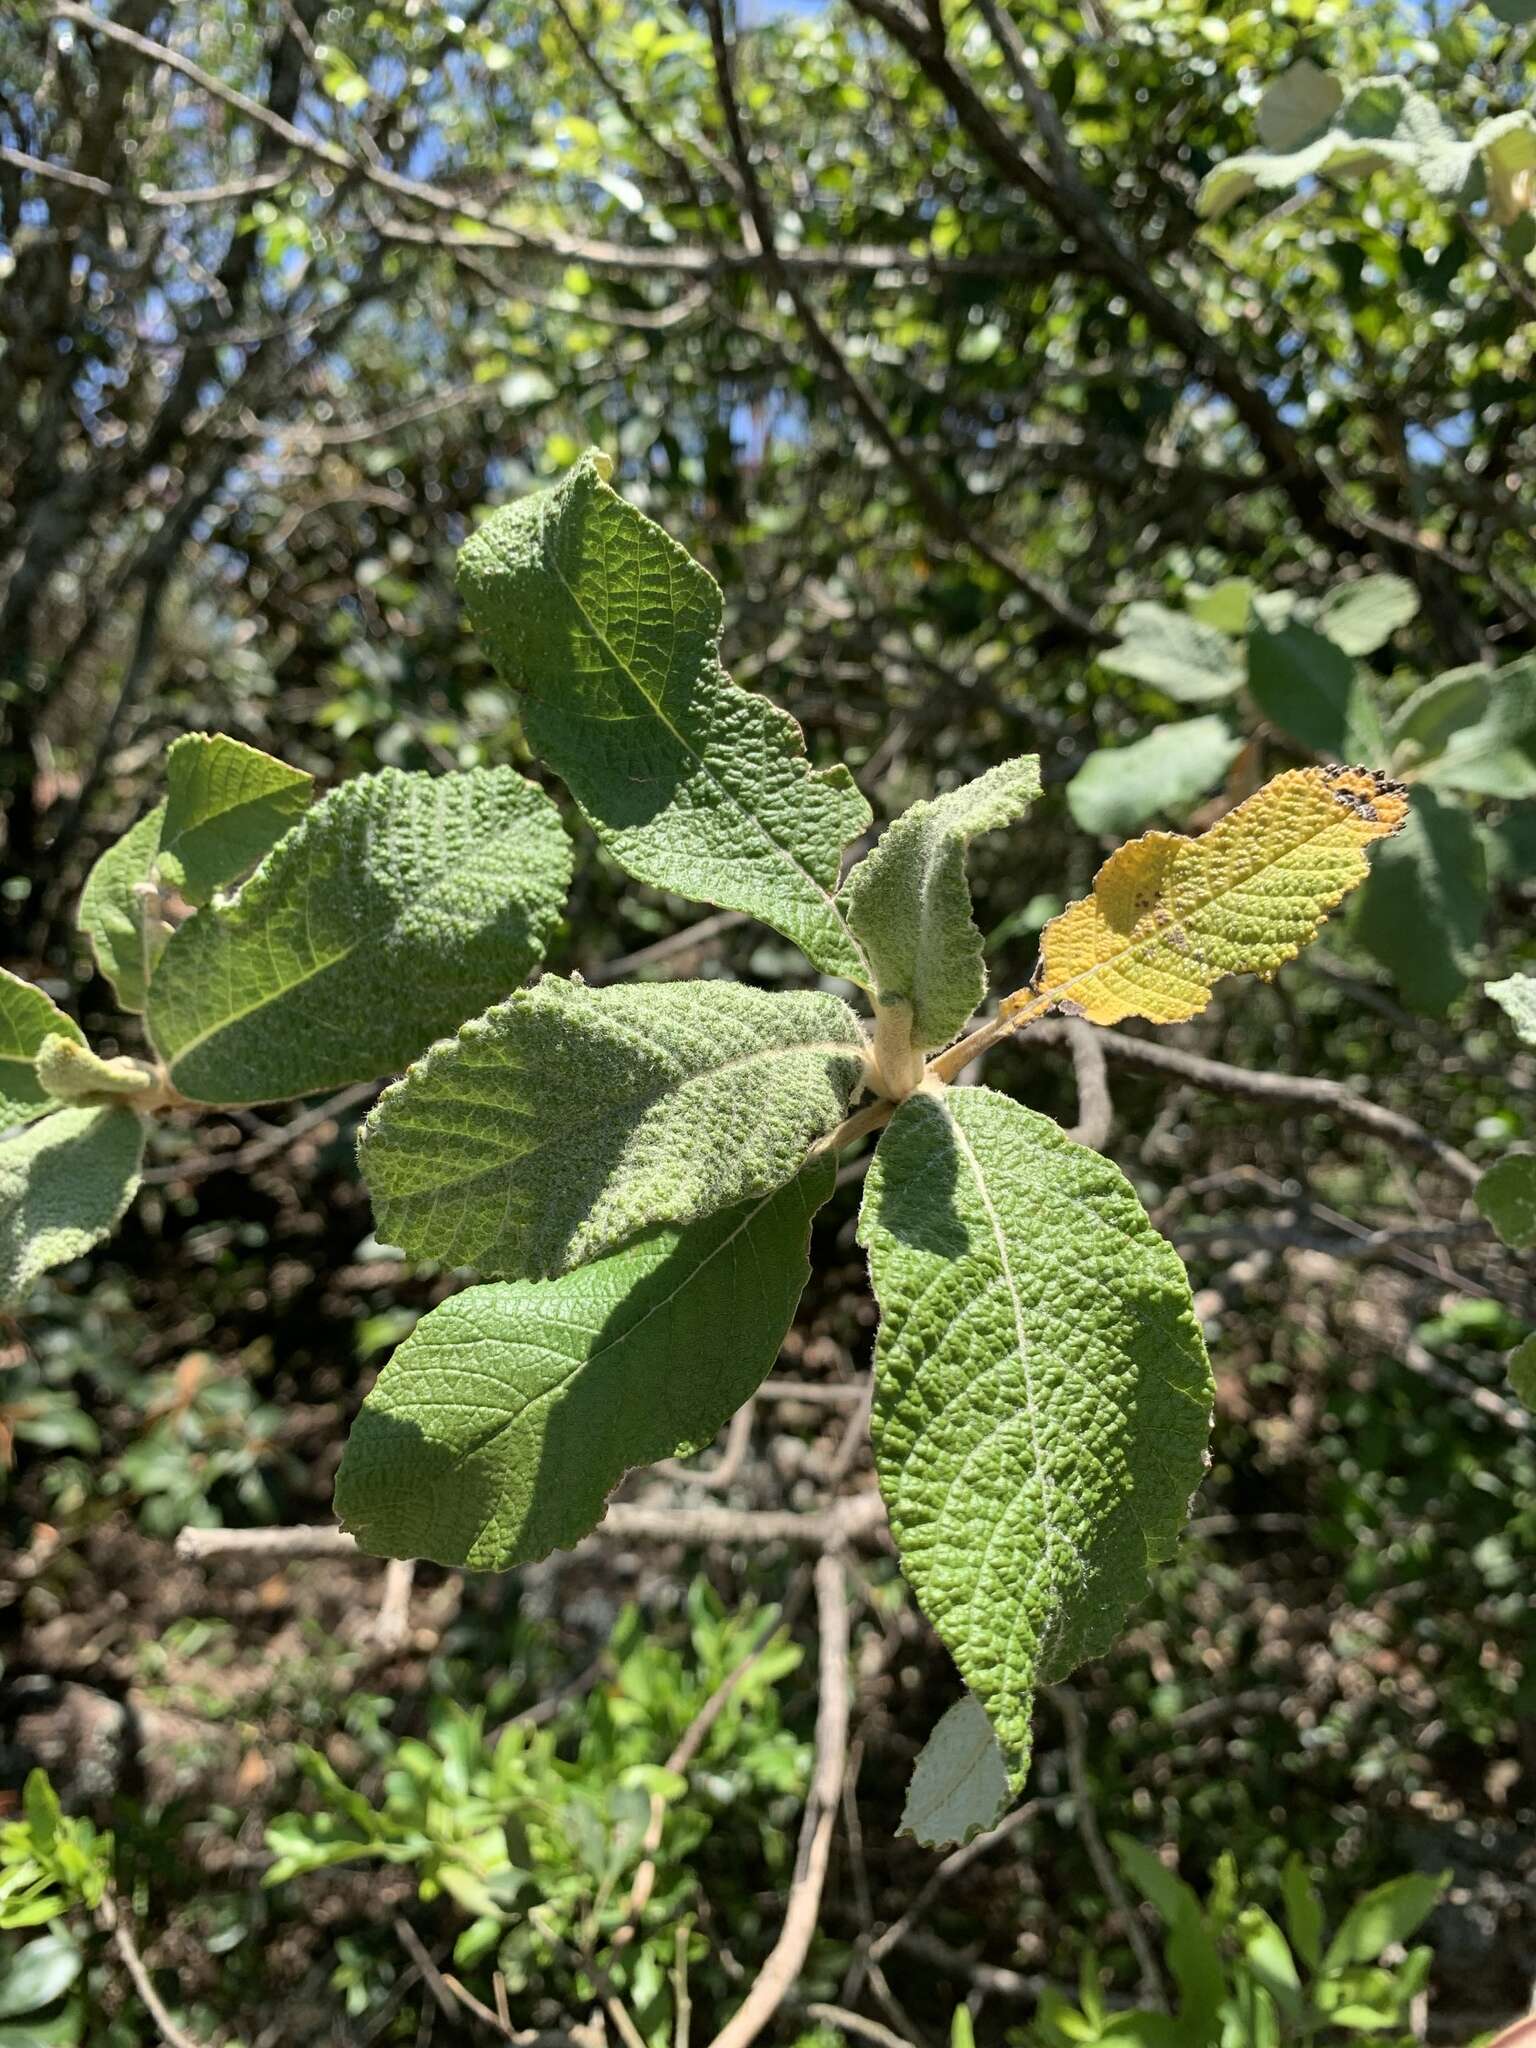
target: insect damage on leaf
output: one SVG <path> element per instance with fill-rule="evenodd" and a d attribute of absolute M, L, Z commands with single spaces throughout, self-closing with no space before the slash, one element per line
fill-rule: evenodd
<path fill-rule="evenodd" d="M 1334 765 L 1294 770 L 1277 777 L 1197 839 L 1155 831 L 1121 848 L 1098 870 L 1092 895 L 1072 905 L 1044 929 L 1035 984 L 1004 1001 L 1003 1014 L 1019 1024 L 1059 1008 L 1106 1026 L 1135 1015 L 1166 1024 L 1194 1017 L 1206 1008 L 1218 979 L 1246 972 L 1267 978 L 1312 940 L 1328 912 L 1368 874 L 1365 846 L 1400 831 L 1408 815 L 1407 791 L 1375 769 Z"/>

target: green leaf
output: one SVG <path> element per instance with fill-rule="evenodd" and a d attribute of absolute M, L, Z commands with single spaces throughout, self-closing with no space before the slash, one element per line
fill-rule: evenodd
<path fill-rule="evenodd" d="M 843 848 L 866 829 L 872 815 L 845 767 L 812 771 L 797 724 L 766 699 L 735 686 L 719 662 L 722 598 L 711 576 L 665 533 L 606 486 L 606 459 L 589 450 L 558 487 L 498 512 L 461 549 L 457 577 L 475 630 L 504 680 L 524 693 L 528 743 L 565 779 L 583 812 L 621 865 L 641 882 L 750 913 L 791 937 L 821 969 L 871 985 L 872 973 L 835 903 Z"/>
<path fill-rule="evenodd" d="M 1300 1853 L 1292 1852 L 1282 1871 L 1281 1888 L 1291 1946 L 1309 1970 L 1315 1971 L 1320 1964 L 1324 1926 L 1323 1907 L 1310 1871 Z"/>
<path fill-rule="evenodd" d="M 1380 846 L 1354 916 L 1355 936 L 1392 975 L 1408 1006 L 1424 1014 L 1441 1015 L 1462 991 L 1473 969 L 1489 902 L 1485 851 L 1475 823 L 1461 807 L 1447 803 L 1419 784 L 1410 791 L 1409 814 L 1402 833 Z"/>
<path fill-rule="evenodd" d="M 1214 2042 L 1218 2035 L 1217 2022 L 1227 1989 L 1220 1951 L 1195 1891 L 1166 1867 L 1155 1854 L 1129 1836 L 1113 1832 L 1110 1838 L 1116 1857 L 1129 1880 L 1156 1909 L 1168 1929 L 1166 1948 L 1168 1965 L 1180 1995 L 1179 2025 L 1190 2044 Z"/>
<path fill-rule="evenodd" d="M 84 1045 L 81 1029 L 42 990 L 0 968 L 0 1129 L 35 1119 L 53 1107 L 54 1101 L 35 1073 L 35 1056 L 51 1035 Z"/>
<path fill-rule="evenodd" d="M 914 1766 L 899 1826 L 925 1848 L 964 1843 L 997 1821 L 1010 1800 L 1009 1768 L 985 1708 L 968 1692 L 943 1715 L 931 1732 Z"/>
<path fill-rule="evenodd" d="M 1483 1174 L 1473 1191 L 1476 1205 L 1505 1245 L 1515 1249 L 1527 1249 L 1536 1245 L 1536 1154 L 1512 1154 L 1498 1161 Z"/>
<path fill-rule="evenodd" d="M 1373 1964 L 1390 1944 L 1406 1942 L 1435 1908 L 1451 1880 L 1449 1871 L 1436 1876 L 1414 1873 L 1389 1882 L 1366 1894 L 1351 1908 L 1325 1954 L 1324 1969 L 1329 1973 L 1353 1964 Z"/>
<path fill-rule="evenodd" d="M 1536 1333 L 1532 1333 L 1510 1354 L 1506 1362 L 1506 1369 L 1511 1386 L 1517 1397 L 1532 1411 L 1536 1413 Z"/>
<path fill-rule="evenodd" d="M 1347 760 L 1373 766 L 1384 765 L 1388 752 L 1384 730 L 1361 673 L 1343 649 L 1311 627 L 1294 623 L 1272 632 L 1258 625 L 1249 632 L 1248 692 L 1263 715 L 1306 749 L 1332 760 Z"/>
<path fill-rule="evenodd" d="M 1003 829 L 1021 818 L 1041 791 L 1038 756 L 1022 756 L 1004 763 L 977 779 L 932 800 L 915 803 L 884 831 L 874 850 L 852 871 L 839 902 L 872 970 L 879 1005 L 905 1004 L 911 1011 L 911 1043 L 920 1050 L 941 1045 L 957 1034 L 984 997 L 983 939 L 973 920 L 964 859 L 970 839 L 978 834 Z"/>
<path fill-rule="evenodd" d="M 539 960 L 558 919 L 569 879 L 569 846 L 554 807 L 542 792 L 506 767 L 437 776 L 386 770 L 348 782 L 327 796 L 282 839 L 233 901 L 215 903 L 182 925 L 166 948 L 151 991 L 147 1025 L 175 1086 L 193 1101 L 238 1105 L 296 1097 L 398 1071 L 433 1042 L 523 978 Z"/>
<path fill-rule="evenodd" d="M 1516 974 L 1505 979 L 1485 984 L 1485 993 L 1501 1007 L 1513 1022 L 1518 1036 L 1527 1045 L 1536 1046 L 1536 975 Z"/>
<path fill-rule="evenodd" d="M 876 1353 L 873 1429 L 877 1470 L 906 1577 L 996 1730 L 1017 1786 L 1028 1764 L 1032 1688 L 1108 1647 L 1130 1606 L 1145 1594 L 1147 1565 L 1171 1552 L 1204 1468 L 1212 1395 L 1211 1375 L 1182 1263 L 1152 1228 L 1130 1185 L 1113 1165 L 1071 1141 L 1048 1119 L 986 1088 L 931 1092 L 928 1084 L 899 1107 L 880 1143 L 866 1186 L 860 1225 L 883 1318 Z"/>
<path fill-rule="evenodd" d="M 1515 801 L 1536 793 L 1536 656 L 1531 656 L 1497 671 L 1455 670 L 1429 687 L 1445 691 L 1435 702 L 1445 706 L 1438 736 L 1444 741 L 1417 769 L 1419 780 L 1440 789 Z M 1480 674 L 1483 686 L 1480 710 L 1473 716 L 1473 685 Z M 1405 718 L 1420 700 L 1416 698 L 1405 710 Z M 1456 723 L 1449 723 L 1454 705 Z"/>
<path fill-rule="evenodd" d="M 313 777 L 226 735 L 195 733 L 182 736 L 171 746 L 167 758 L 167 798 L 157 864 L 162 875 L 189 902 L 199 906 L 253 868 L 308 807 L 313 793 Z"/>
<path fill-rule="evenodd" d="M 1237 636 L 1246 632 L 1255 601 L 1256 587 L 1252 579 L 1245 577 L 1227 577 L 1204 589 L 1188 586 L 1185 592 L 1185 608 L 1189 617 L 1224 634 Z"/>
<path fill-rule="evenodd" d="M 78 1947 L 67 1935 L 45 1935 L 12 1951 L 0 1965 L 0 2020 L 33 2013 L 63 1996 L 79 1975 L 84 1960 Z"/>
<path fill-rule="evenodd" d="M 490 1276 L 534 1279 L 569 1271 L 655 1224 L 683 1224 L 782 1186 L 798 1173 L 812 1144 L 839 1123 L 863 1071 L 863 1032 L 852 1012 L 831 995 L 765 992 L 730 983 L 689 983 L 596 989 L 548 977 L 464 1026 L 455 1040 L 438 1045 L 380 1099 L 364 1129 L 360 1154 L 383 1236 L 416 1256 L 475 1266 Z"/>
<path fill-rule="evenodd" d="M 1531 123 L 1529 112 L 1500 117 L 1496 134 L 1494 122 L 1485 123 L 1469 142 L 1456 137 L 1433 102 L 1393 75 L 1364 80 L 1346 91 L 1326 128 L 1288 145 L 1273 146 L 1232 157 L 1209 172 L 1200 187 L 1196 210 L 1205 218 L 1217 218 L 1250 192 L 1285 190 L 1310 179 L 1356 179 L 1391 166 L 1414 178 L 1434 197 L 1452 199 L 1468 196 L 1480 154 Z"/>
<path fill-rule="evenodd" d="M 1200 703 L 1232 697 L 1245 679 L 1241 648 L 1224 635 L 1184 614 L 1151 601 L 1127 604 L 1116 623 L 1120 643 L 1097 657 L 1103 666 L 1153 686 L 1178 702 Z"/>
<path fill-rule="evenodd" d="M 1417 616 L 1420 601 L 1416 589 L 1406 579 L 1388 574 L 1372 575 L 1337 587 L 1324 599 L 1315 621 L 1317 630 L 1349 656 L 1365 656 L 1382 647 L 1396 630 Z"/>
<path fill-rule="evenodd" d="M 35 1066 L 38 1081 L 54 1101 L 101 1104 L 101 1098 L 127 1097 L 144 1093 L 154 1084 L 151 1072 L 138 1062 L 128 1057 L 104 1059 L 75 1037 L 53 1031 L 39 1049 Z"/>
<path fill-rule="evenodd" d="M 1254 114 L 1259 138 L 1268 150 L 1291 150 L 1325 132 L 1343 103 L 1344 91 L 1338 79 L 1304 56 L 1266 85 Z"/>
<path fill-rule="evenodd" d="M 574 1544 L 600 1520 L 608 1494 L 631 1467 L 701 1448 L 754 1391 L 772 1365 L 808 1276 L 809 1222 L 835 1185 L 835 1162 L 828 1155 L 778 1190 L 679 1229 L 665 1229 L 557 1280 L 473 1286 L 425 1316 L 385 1368 L 355 1422 L 336 1482 L 336 1511 L 366 1551 L 500 1571 Z"/>
<path fill-rule="evenodd" d="M 1536 21 L 1536 0 L 1486 0 L 1489 10 L 1501 21 L 1510 26 L 1523 26 Z"/>
<path fill-rule="evenodd" d="M 77 926 L 90 940 L 100 973 L 113 985 L 119 1006 L 130 1012 L 144 1011 L 149 980 L 169 933 L 153 901 L 155 864 L 166 807 L 161 803 L 101 855 L 87 877 L 77 909 Z"/>
<path fill-rule="evenodd" d="M 145 1131 L 143 1120 L 125 1108 L 62 1109 L 0 1144 L 0 1307 L 18 1309 L 38 1277 L 48 1269 L 78 1257 L 111 1233 L 137 1191 Z"/>
<path fill-rule="evenodd" d="M 1217 715 L 1162 726 L 1144 737 L 1125 746 L 1093 752 L 1065 789 L 1067 804 L 1076 823 L 1087 832 L 1120 836 L 1136 830 L 1159 813 L 1180 817 L 1220 780 L 1244 744 Z"/>
<path fill-rule="evenodd" d="M 1300 2019 L 1304 2005 L 1301 1983 L 1290 1947 L 1276 1922 L 1259 1907 L 1249 1906 L 1237 1916 L 1235 1931 L 1249 1972 L 1272 1997 L 1285 2015 L 1294 2022 Z"/>
<path fill-rule="evenodd" d="M 1400 764 L 1408 767 L 1427 757 L 1441 753 L 1454 731 L 1477 724 L 1487 714 L 1492 670 L 1479 663 L 1442 673 L 1416 690 L 1394 716 L 1389 727 L 1389 741 Z"/>

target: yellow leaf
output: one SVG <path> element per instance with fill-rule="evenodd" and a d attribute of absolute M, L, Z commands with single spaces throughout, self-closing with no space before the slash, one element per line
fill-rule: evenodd
<path fill-rule="evenodd" d="M 1364 846 L 1399 831 L 1408 813 L 1404 787 L 1367 768 L 1328 766 L 1293 770 L 1272 780 L 1197 839 L 1155 831 L 1122 847 L 1099 869 L 1091 896 L 1075 903 L 1045 928 L 1035 985 L 1005 1000 L 1001 1012 L 1017 1024 L 1058 1008 L 1108 1026 L 1132 1015 L 1171 1024 L 1204 1011 L 1220 977 L 1249 972 L 1268 978 L 1312 939 L 1329 911 L 1368 874 Z"/>

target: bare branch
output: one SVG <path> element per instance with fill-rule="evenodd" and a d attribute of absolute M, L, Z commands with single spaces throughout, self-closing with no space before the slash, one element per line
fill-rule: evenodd
<path fill-rule="evenodd" d="M 1068 1135 L 1090 1149 L 1102 1150 L 1108 1142 L 1113 1126 L 1113 1105 L 1109 1090 L 1104 1050 L 1097 1033 L 1080 1019 L 1068 1023 L 1067 1037 L 1073 1058 L 1078 1097 L 1078 1121 Z"/>
<path fill-rule="evenodd" d="M 1066 1685 L 1054 1686 L 1051 1692 L 1063 1720 L 1067 1768 L 1079 1832 L 1101 1888 L 1123 1926 L 1137 1962 L 1143 1996 L 1160 2012 L 1168 2009 L 1167 1990 L 1154 1952 L 1136 1909 L 1128 1897 L 1099 1826 L 1087 1769 L 1085 1715 L 1076 1694 Z"/>
<path fill-rule="evenodd" d="M 655 1508 L 615 1503 L 587 1541 L 601 1540 L 678 1542 L 695 1545 L 789 1543 L 817 1549 L 873 1539 L 885 1524 L 885 1507 L 877 1494 L 868 1492 L 847 1497 L 824 1509 L 802 1513 L 791 1510 L 738 1510 L 712 1505 Z M 175 1554 L 184 1561 L 199 1562 L 235 1557 L 272 1561 L 365 1556 L 350 1534 L 333 1525 L 243 1530 L 186 1528 L 176 1536 Z"/>
<path fill-rule="evenodd" d="M 1395 1145 L 1406 1146 L 1427 1157 L 1471 1187 L 1482 1172 L 1468 1157 L 1405 1115 L 1373 1101 L 1341 1083 L 1317 1077 L 1292 1076 L 1246 1070 L 1163 1043 L 1096 1027 L 1093 1034 L 1108 1057 L 1153 1071 L 1168 1073 L 1210 1092 L 1323 1112 Z M 950 1081 L 979 1054 L 1013 1034 L 1014 1025 L 1001 1016 L 986 1023 L 933 1060 L 930 1070 L 941 1080 Z M 1046 1020 L 1025 1026 L 1030 1043 L 1057 1045 L 1068 1043 L 1073 1020 Z"/>
<path fill-rule="evenodd" d="M 805 1808 L 784 1920 L 777 1941 L 740 2007 L 715 2038 L 711 2048 L 749 2048 L 790 1993 L 800 1973 L 816 1929 L 843 1780 L 851 1705 L 849 1678 L 850 1620 L 843 1562 L 835 1552 L 819 1559 L 814 1578 L 819 1627 L 818 1700 L 814 1769 Z"/>
<path fill-rule="evenodd" d="M 201 2044 L 177 2024 L 156 1991 L 147 1966 L 136 1944 L 129 1921 L 117 1899 L 109 1893 L 97 1909 L 96 1919 L 108 1932 L 138 1996 L 149 2014 L 166 2048 L 203 2048 Z"/>

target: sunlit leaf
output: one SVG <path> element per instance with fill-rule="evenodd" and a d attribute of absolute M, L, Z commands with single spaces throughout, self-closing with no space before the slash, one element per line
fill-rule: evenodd
<path fill-rule="evenodd" d="M 1272 974 L 1309 942 L 1330 910 L 1366 877 L 1365 846 L 1400 830 L 1407 815 L 1407 792 L 1372 769 L 1334 767 L 1293 770 L 1276 778 L 1198 839 L 1154 832 L 1119 849 L 1099 871 L 1091 896 L 1071 906 L 1042 933 L 1042 959 L 1033 987 L 1005 1000 L 1003 1014 L 1027 1019 L 1059 1006 L 1105 1025 L 1134 1015 L 1169 1024 L 1201 1013 L 1217 980 L 1234 973 Z"/>

